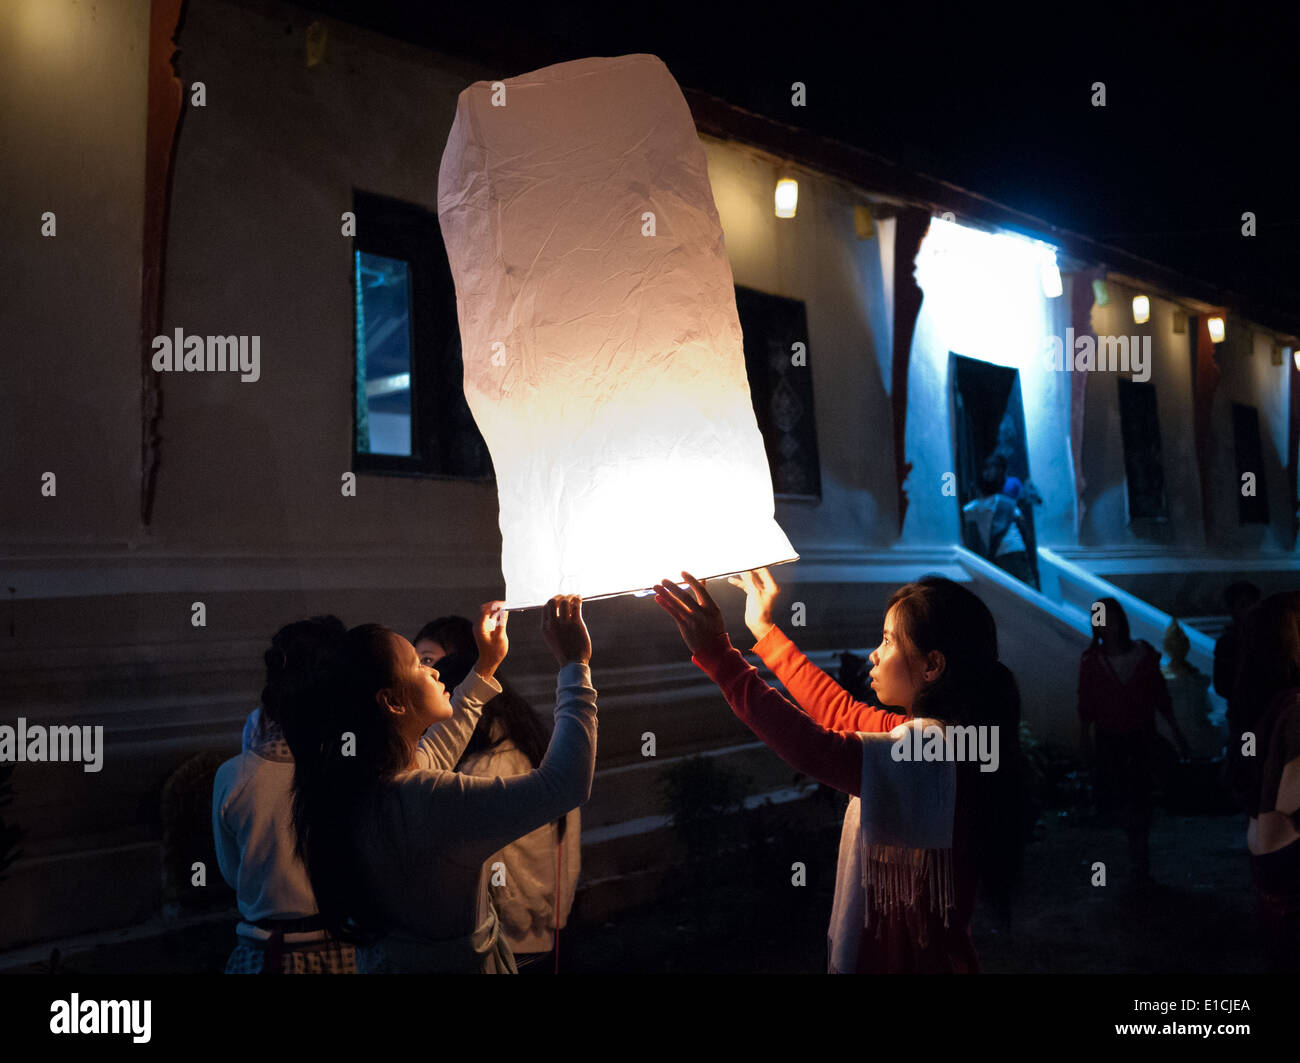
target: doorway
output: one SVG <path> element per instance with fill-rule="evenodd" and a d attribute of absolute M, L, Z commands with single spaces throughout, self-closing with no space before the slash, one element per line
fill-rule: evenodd
<path fill-rule="evenodd" d="M 1018 371 L 952 353 L 951 370 L 954 392 L 954 452 L 960 522 L 964 545 L 1035 588 L 1039 587 L 1033 508 L 1040 500 L 1030 478 L 1026 445 L 1021 385 Z"/>

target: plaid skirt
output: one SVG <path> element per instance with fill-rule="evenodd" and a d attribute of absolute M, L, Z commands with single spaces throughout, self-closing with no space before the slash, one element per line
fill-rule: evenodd
<path fill-rule="evenodd" d="M 331 940 L 321 942 L 315 942 L 296 948 L 286 944 L 281 956 L 280 974 L 357 974 L 355 947 Z M 229 957 L 225 970 L 225 974 L 262 974 L 265 960 L 267 951 L 263 945 L 241 938 Z"/>

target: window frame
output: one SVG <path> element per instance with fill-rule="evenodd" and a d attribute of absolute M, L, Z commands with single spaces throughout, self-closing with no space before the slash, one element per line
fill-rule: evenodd
<path fill-rule="evenodd" d="M 350 445 L 353 470 L 359 473 L 418 477 L 477 483 L 494 483 L 493 475 L 471 476 L 447 471 L 444 457 L 454 430 L 445 429 L 446 410 L 437 403 L 440 391 L 463 388 L 460 365 L 444 364 L 442 338 L 459 335 L 453 281 L 436 214 L 421 206 L 387 196 L 353 188 L 352 207 L 357 222 L 349 262 L 353 307 L 351 315 L 351 383 Z M 356 253 L 373 254 L 404 261 L 408 266 L 411 421 L 411 455 L 375 454 L 357 449 L 358 358 L 360 354 L 356 324 Z"/>

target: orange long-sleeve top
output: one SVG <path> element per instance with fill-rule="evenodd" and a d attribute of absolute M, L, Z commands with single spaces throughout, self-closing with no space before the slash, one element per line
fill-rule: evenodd
<path fill-rule="evenodd" d="M 886 732 L 907 721 L 907 715 L 886 711 L 855 699 L 826 673 L 811 662 L 775 624 L 755 643 L 753 650 L 786 688 L 804 712 L 826 729 L 840 733 Z"/>
<path fill-rule="evenodd" d="M 766 683 L 723 633 L 691 659 L 717 683 L 736 715 L 763 741 L 799 772 L 850 795 L 861 796 L 862 749 L 856 732 L 888 731 L 907 720 L 906 715 L 887 712 L 858 701 L 809 660 L 779 629 L 773 626 L 753 648 L 797 700 L 797 705 Z"/>
<path fill-rule="evenodd" d="M 763 742 L 799 772 L 852 796 L 861 797 L 862 746 L 856 732 L 888 732 L 909 718 L 859 702 L 814 664 L 775 626 L 753 648 L 799 703 L 795 704 L 764 681 L 723 632 L 691 658 L 717 684 L 737 717 Z M 974 904 L 976 872 L 972 840 L 972 806 L 960 797 L 971 786 L 975 763 L 958 765 L 958 798 L 954 829 L 956 905 L 949 926 L 923 903 L 914 911 L 878 918 L 875 932 L 863 928 L 859 944 L 858 973 L 901 972 L 976 972 L 979 965 L 969 930 Z M 916 944 L 915 921 L 929 923 L 928 944 Z"/>

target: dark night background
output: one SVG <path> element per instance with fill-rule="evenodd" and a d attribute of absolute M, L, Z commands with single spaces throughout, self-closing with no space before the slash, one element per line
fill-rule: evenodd
<path fill-rule="evenodd" d="M 1290 331 L 1300 326 L 1299 206 L 1300 5 L 1171 5 L 1161 11 L 1134 4 L 1021 5 L 1011 8 L 853 5 L 838 9 L 810 4 L 553 5 L 430 5 L 392 0 L 317 0 L 302 6 L 454 54 L 500 64 L 503 76 L 590 55 L 650 52 L 663 59 L 680 83 L 775 119 L 834 138 L 1232 292 L 1249 294 L 1264 324 Z M 790 106 L 790 84 L 807 84 L 807 107 Z M 1106 84 L 1107 106 L 1095 109 L 1090 103 L 1095 80 Z M 1241 236 L 1241 213 L 1256 214 L 1256 237 Z"/>

